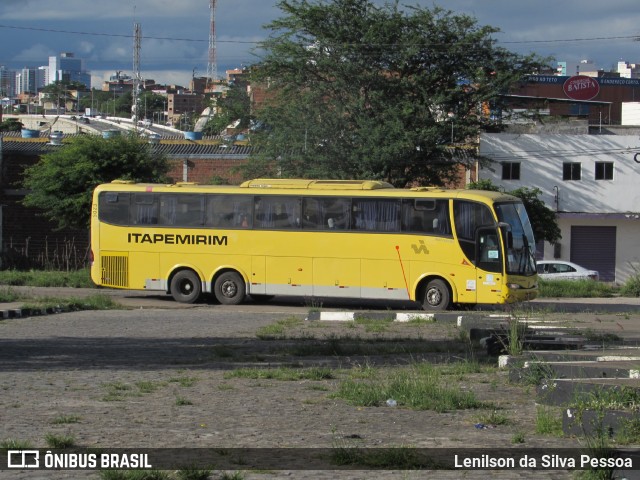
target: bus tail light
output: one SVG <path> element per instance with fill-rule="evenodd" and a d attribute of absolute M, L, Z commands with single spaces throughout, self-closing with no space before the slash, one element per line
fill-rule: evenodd
<path fill-rule="evenodd" d="M 90 249 L 89 256 L 89 260 L 90 266 L 93 266 L 94 260 L 94 254 L 92 249 Z"/>

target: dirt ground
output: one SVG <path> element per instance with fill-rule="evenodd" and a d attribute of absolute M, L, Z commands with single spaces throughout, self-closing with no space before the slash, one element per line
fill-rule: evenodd
<path fill-rule="evenodd" d="M 322 448 L 331 450 L 337 447 L 512 448 L 516 436 L 524 439 L 523 447 L 549 449 L 579 446 L 578 440 L 537 435 L 535 429 L 536 408 L 533 388 L 508 384 L 505 371 L 447 376 L 446 385 L 473 392 L 480 401 L 489 403 L 494 408 L 435 412 L 383 405 L 369 407 L 355 406 L 333 396 L 342 380 L 375 368 L 395 368 L 415 362 L 449 363 L 470 360 L 470 346 L 452 323 L 391 324 L 377 332 L 367 325 L 305 321 L 305 314 L 285 308 L 260 314 L 254 309 L 219 310 L 209 304 L 187 309 L 147 309 L 65 313 L 0 321 L 0 441 L 16 440 L 47 449 L 46 435 L 71 436 L 78 447 L 105 448 Z M 252 471 L 240 464 L 234 470 L 242 472 L 243 479 L 470 478 L 572 478 L 571 471 L 504 470 L 500 471 L 329 470 L 267 469 Z M 293 367 L 328 366 L 333 372 L 332 378 L 321 380 L 285 380 L 230 377 L 239 368 Z M 0 471 L 0 479 L 100 478 L 100 473 L 85 471 L 4 471 Z M 475 427 L 494 411 L 507 418 L 506 424 Z M 280 320 L 282 331 L 268 339 L 263 335 Z M 474 353 L 476 360 L 498 363 L 478 350 Z M 221 478 L 221 472 L 214 469 L 210 478 Z"/>

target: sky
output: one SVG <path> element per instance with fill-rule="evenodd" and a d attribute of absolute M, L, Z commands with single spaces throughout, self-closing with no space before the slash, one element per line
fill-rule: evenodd
<path fill-rule="evenodd" d="M 139 23 L 142 33 L 140 64 L 143 78 L 154 79 L 159 83 L 188 85 L 191 76 L 207 76 L 210 21 L 209 0 L 0 0 L 0 64 L 12 69 L 47 65 L 49 56 L 69 51 L 86 60 L 86 69 L 92 74 L 92 85 L 99 88 L 102 82 L 118 70 L 131 75 L 133 67 L 134 24 Z M 637 0 L 400 0 L 400 4 L 415 5 L 430 8 L 435 5 L 476 18 L 479 25 L 490 25 L 501 30 L 494 35 L 500 46 L 521 54 L 536 53 L 542 56 L 553 56 L 557 61 L 578 62 L 584 59 L 592 60 L 601 68 L 609 70 L 620 60 L 640 64 L 640 42 L 635 41 L 635 36 L 640 36 L 640 5 Z M 225 70 L 250 65 L 258 60 L 253 51 L 258 42 L 266 38 L 270 32 L 263 25 L 283 15 L 277 0 L 216 0 L 217 74 L 223 77 Z M 374 0 L 381 5 L 384 0 Z"/>

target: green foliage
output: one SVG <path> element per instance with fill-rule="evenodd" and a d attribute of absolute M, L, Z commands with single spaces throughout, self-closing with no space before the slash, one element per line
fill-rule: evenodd
<path fill-rule="evenodd" d="M 168 165 L 164 157 L 155 153 L 144 139 L 134 135 L 113 137 L 108 140 L 98 136 L 81 136 L 73 139 L 63 147 L 43 156 L 37 164 L 25 170 L 24 187 L 30 190 L 23 202 L 26 206 L 39 208 L 43 210 L 45 216 L 55 222 L 59 228 L 88 228 L 90 217 L 92 191 L 98 184 L 108 182 L 118 178 L 140 182 L 154 182 L 163 181 L 168 170 Z"/>
<path fill-rule="evenodd" d="M 13 132 L 23 130 L 24 126 L 18 119 L 14 118 L 10 118 L 0 122 L 0 132 Z"/>
<path fill-rule="evenodd" d="M 477 400 L 473 392 L 467 391 L 444 384 L 441 374 L 431 364 L 416 364 L 406 368 L 396 369 L 388 375 L 381 375 L 364 381 L 348 379 L 341 382 L 335 396 L 344 399 L 351 404 L 362 406 L 382 406 L 387 399 L 395 399 L 398 405 L 420 410 L 432 410 L 440 412 L 464 409 L 480 408 L 484 405 Z"/>
<path fill-rule="evenodd" d="M 557 217 L 555 212 L 547 207 L 539 197 L 542 192 L 537 188 L 532 188 L 522 187 L 507 193 L 519 198 L 522 200 L 529 217 L 534 234 L 535 240 L 543 240 L 554 243 L 561 239 L 561 232 L 557 222 Z M 495 191 L 500 191 L 500 187 L 495 185 L 487 179 L 469 183 L 467 187 L 469 189 Z"/>
<path fill-rule="evenodd" d="M 489 102 L 498 106 L 500 94 L 525 73 L 534 72 L 540 61 L 535 57 L 522 57 L 496 46 L 493 36 L 497 31 L 494 27 L 476 25 L 475 19 L 439 8 L 405 7 L 394 1 L 378 6 L 371 0 L 336 0 L 332 2 L 289 0 L 278 4 L 285 15 L 266 26 L 273 32 L 261 46 L 265 53 L 253 72 L 252 81 L 268 87 L 268 101 L 255 117 L 269 127 L 260 134 L 252 136 L 252 143 L 260 148 L 245 170 L 245 176 L 276 175 L 310 178 L 363 178 L 382 179 L 401 187 L 415 183 L 442 185 L 453 178 L 458 169 L 449 143 L 461 143 L 477 136 L 478 131 L 488 120 L 478 107 Z"/>
<path fill-rule="evenodd" d="M 626 281 L 622 286 L 620 290 L 621 295 L 629 297 L 640 297 L 640 271 L 634 267 L 634 274 L 630 275 Z"/>
<path fill-rule="evenodd" d="M 539 297 L 544 298 L 604 298 L 616 296 L 618 288 L 613 285 L 601 282 L 597 282 L 592 280 L 548 280 L 540 279 L 539 284 Z"/>
<path fill-rule="evenodd" d="M 551 243 L 555 243 L 561 239 L 561 233 L 557 221 L 556 213 L 545 205 L 543 201 L 539 199 L 539 195 L 543 192 L 538 188 L 533 188 L 521 187 L 508 193 L 522 199 L 530 219 L 534 234 L 534 238 L 539 240 L 543 239 Z"/>
<path fill-rule="evenodd" d="M 249 127 L 251 119 L 251 102 L 246 90 L 246 85 L 241 84 L 233 84 L 227 91 L 224 96 L 217 100 L 217 107 L 218 113 L 211 118 L 205 126 L 202 132 L 213 135 L 219 135 L 228 125 L 239 119 L 238 129 L 245 129 Z"/>
<path fill-rule="evenodd" d="M 6 270 L 0 270 L 0 285 L 23 286 L 50 287 L 94 288 L 95 286 L 92 281 L 88 269 L 71 271 L 38 271 L 32 270 L 28 271 Z"/>

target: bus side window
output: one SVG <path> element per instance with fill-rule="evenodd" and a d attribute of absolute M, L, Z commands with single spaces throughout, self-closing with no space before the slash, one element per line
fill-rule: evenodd
<path fill-rule="evenodd" d="M 158 208 L 156 197 L 153 193 L 135 193 L 133 196 L 133 203 L 132 216 L 131 220 L 134 225 L 156 225 L 158 222 Z"/>
<path fill-rule="evenodd" d="M 99 197 L 99 220 L 103 222 L 118 225 L 127 225 L 129 222 L 129 208 L 130 194 L 123 192 L 102 192 Z"/>
<path fill-rule="evenodd" d="M 322 228 L 322 225 L 319 225 L 319 218 L 320 204 L 318 199 L 312 198 L 302 198 L 302 229 L 308 229 L 313 230 Z"/>

